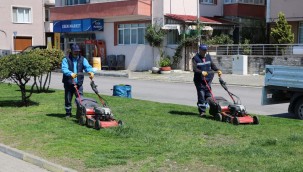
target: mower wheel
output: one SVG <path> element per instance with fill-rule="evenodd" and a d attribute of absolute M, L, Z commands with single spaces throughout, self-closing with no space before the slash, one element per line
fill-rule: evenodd
<path fill-rule="evenodd" d="M 231 123 L 232 122 L 231 117 L 227 116 L 224 116 L 223 121 L 227 123 Z"/>
<path fill-rule="evenodd" d="M 238 117 L 234 117 L 233 120 L 233 124 L 235 125 L 239 125 L 240 122 Z"/>
<path fill-rule="evenodd" d="M 79 124 L 83 126 L 84 125 L 86 125 L 87 120 L 85 115 L 80 115 L 79 120 Z"/>
<path fill-rule="evenodd" d="M 123 124 L 123 123 L 120 119 L 118 122 L 119 127 L 120 126 L 124 125 Z"/>
<path fill-rule="evenodd" d="M 215 120 L 218 121 L 222 121 L 222 115 L 220 113 L 216 113 L 214 117 Z"/>
<path fill-rule="evenodd" d="M 253 124 L 259 124 L 259 118 L 257 116 L 253 116 Z"/>
<path fill-rule="evenodd" d="M 95 127 L 93 127 L 97 130 L 100 130 L 101 128 L 100 120 L 98 118 L 95 122 Z"/>

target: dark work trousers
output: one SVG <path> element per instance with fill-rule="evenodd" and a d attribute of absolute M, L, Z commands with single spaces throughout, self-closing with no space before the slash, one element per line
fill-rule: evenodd
<path fill-rule="evenodd" d="M 209 99 L 212 99 L 212 97 L 211 93 L 205 84 L 201 84 L 200 82 L 195 82 L 195 86 L 196 88 L 198 101 L 197 104 L 199 113 L 201 114 L 201 113 L 206 111 L 206 107 Z M 211 87 L 210 88 L 211 90 Z"/>
<path fill-rule="evenodd" d="M 70 85 L 64 84 L 65 94 L 65 107 L 66 113 L 71 113 L 72 107 L 71 103 L 74 93 L 77 99 L 78 97 L 78 93 L 77 93 L 75 88 L 74 85 Z M 82 97 L 83 93 L 83 86 L 81 85 L 77 85 L 78 91 L 81 97 Z"/>

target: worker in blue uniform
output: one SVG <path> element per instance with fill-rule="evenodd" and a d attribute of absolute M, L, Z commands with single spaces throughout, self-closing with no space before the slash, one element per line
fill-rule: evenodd
<path fill-rule="evenodd" d="M 63 75 L 62 83 L 63 82 L 64 83 L 65 97 L 65 105 L 66 117 L 71 117 L 72 115 L 72 105 L 71 103 L 74 93 L 77 98 L 76 90 L 75 88 L 76 86 L 79 91 L 80 96 L 84 95 L 83 94 L 83 84 L 84 78 L 83 71 L 87 72 L 89 74 L 89 78 L 92 79 L 94 76 L 94 70 L 90 64 L 88 63 L 87 59 L 80 55 L 80 49 L 78 45 L 74 43 L 71 48 L 71 53 L 68 55 L 62 60 L 62 64 L 61 68 Z"/>
<path fill-rule="evenodd" d="M 207 105 L 208 104 L 213 103 L 212 98 L 211 89 L 211 85 L 214 75 L 214 73 L 209 71 L 217 71 L 219 78 L 222 74 L 221 70 L 217 68 L 217 67 L 213 62 L 210 55 L 206 53 L 208 49 L 208 46 L 202 43 L 199 47 L 199 52 L 192 58 L 192 62 L 194 74 L 194 78 L 193 80 L 196 88 L 198 101 L 197 104 L 200 117 L 204 117 Z"/>

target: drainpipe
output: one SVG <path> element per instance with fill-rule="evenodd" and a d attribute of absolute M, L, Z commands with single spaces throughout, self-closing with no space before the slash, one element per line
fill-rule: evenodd
<path fill-rule="evenodd" d="M 42 28 L 43 38 L 42 38 L 45 46 L 46 45 L 47 47 L 47 42 L 45 37 L 46 33 L 45 30 L 46 32 L 45 25 L 45 21 L 46 23 L 45 18 L 45 0 L 42 0 L 42 19 L 43 27 Z"/>
<path fill-rule="evenodd" d="M 271 23 L 270 18 L 271 18 L 270 16 L 271 10 L 270 5 L 271 7 L 271 0 L 267 0 L 266 3 L 266 33 L 267 41 L 266 39 L 267 43 L 271 42 L 269 41 L 270 37 L 270 21 Z"/>
<path fill-rule="evenodd" d="M 199 51 L 200 37 L 200 5 L 199 0 L 197 0 L 197 23 L 198 37 L 198 49 Z"/>
<path fill-rule="evenodd" d="M 152 17 L 151 21 L 152 23 L 151 24 L 153 25 L 153 19 L 154 21 L 153 16 L 153 4 L 154 0 L 152 0 L 151 3 L 151 19 Z"/>

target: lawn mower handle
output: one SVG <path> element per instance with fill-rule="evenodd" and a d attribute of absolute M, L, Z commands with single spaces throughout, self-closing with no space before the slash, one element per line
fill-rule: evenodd
<path fill-rule="evenodd" d="M 225 89 L 223 90 L 226 90 L 230 97 L 233 101 L 234 104 L 236 104 L 238 101 L 241 102 L 240 98 L 234 94 L 229 91 L 226 85 L 226 82 L 220 77 L 219 76 L 219 81 L 220 85 Z M 237 102 L 235 101 L 234 97 L 238 98 L 237 99 Z"/>
<path fill-rule="evenodd" d="M 223 88 L 227 91 L 228 91 L 228 89 L 226 85 L 226 83 L 220 76 L 219 78 L 219 82 Z"/>
<path fill-rule="evenodd" d="M 97 87 L 97 86 L 94 82 L 92 78 L 90 78 L 91 80 L 90 84 L 92 89 L 98 97 L 103 106 L 104 107 L 108 107 L 107 104 L 106 100 L 100 95 L 98 90 Z"/>

